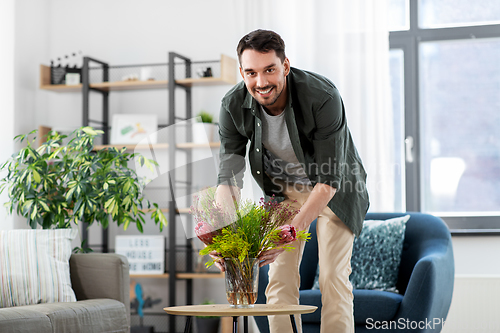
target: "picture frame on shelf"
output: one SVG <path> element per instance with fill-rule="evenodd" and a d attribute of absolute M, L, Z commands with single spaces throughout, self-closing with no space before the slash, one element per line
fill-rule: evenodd
<path fill-rule="evenodd" d="M 160 236 L 140 235 L 136 236 L 118 235 L 115 238 L 115 253 L 123 255 L 127 258 L 130 268 L 130 274 L 141 274 L 160 275 L 164 273 L 165 269 L 165 236 Z"/>
<path fill-rule="evenodd" d="M 158 119 L 157 115 L 149 114 L 115 114 L 112 119 L 111 136 L 111 144 L 137 144 L 149 137 L 149 144 L 157 144 Z"/>

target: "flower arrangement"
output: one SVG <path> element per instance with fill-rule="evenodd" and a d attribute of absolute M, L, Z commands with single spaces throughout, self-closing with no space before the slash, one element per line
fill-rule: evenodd
<path fill-rule="evenodd" d="M 295 249 L 291 242 L 298 240 L 308 241 L 310 234 L 305 231 L 296 231 L 293 225 L 288 224 L 299 211 L 289 205 L 278 203 L 274 196 L 266 202 L 262 197 L 258 205 L 251 201 L 235 202 L 235 209 L 231 212 L 215 202 L 215 188 L 208 188 L 202 195 L 196 196 L 190 212 L 195 218 L 195 234 L 207 246 L 198 252 L 201 256 L 216 252 L 218 257 L 207 263 L 208 267 L 223 257 L 226 269 L 226 289 L 228 293 L 228 285 L 237 292 L 227 295 L 230 304 L 253 304 L 256 299 L 256 289 L 254 292 L 255 275 L 258 271 L 259 257 L 263 252 L 280 247 L 288 251 Z"/>

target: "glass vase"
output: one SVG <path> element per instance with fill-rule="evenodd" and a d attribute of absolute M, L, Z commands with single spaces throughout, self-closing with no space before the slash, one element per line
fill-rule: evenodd
<path fill-rule="evenodd" d="M 259 263 L 259 259 L 255 258 L 245 258 L 242 262 L 237 258 L 225 258 L 225 276 L 226 296 L 228 301 L 232 307 L 245 308 L 251 308 L 256 301 L 258 292 Z"/>

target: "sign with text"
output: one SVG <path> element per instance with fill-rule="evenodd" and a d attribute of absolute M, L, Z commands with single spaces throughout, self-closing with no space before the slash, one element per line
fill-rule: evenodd
<path fill-rule="evenodd" d="M 115 243 L 115 253 L 123 255 L 128 259 L 130 267 L 130 274 L 164 274 L 165 236 L 116 236 Z"/>

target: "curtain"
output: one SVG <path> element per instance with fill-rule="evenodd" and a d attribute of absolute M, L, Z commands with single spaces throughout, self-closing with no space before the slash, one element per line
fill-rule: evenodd
<path fill-rule="evenodd" d="M 255 0 L 240 2 L 236 8 L 240 21 L 241 36 L 255 29 L 270 29 L 280 34 L 285 41 L 287 54 L 292 66 L 321 74 L 332 80 L 339 90 L 345 104 L 348 124 L 368 175 L 367 184 L 371 202 L 370 211 L 394 211 L 395 181 L 394 147 L 389 70 L 389 36 L 386 17 L 387 9 L 385 0 L 328 0 L 308 1 L 286 0 Z"/>

